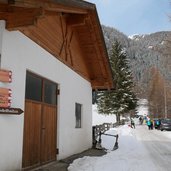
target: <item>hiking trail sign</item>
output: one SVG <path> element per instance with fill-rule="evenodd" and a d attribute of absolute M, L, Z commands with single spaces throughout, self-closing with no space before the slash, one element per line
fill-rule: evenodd
<path fill-rule="evenodd" d="M 15 115 L 19 115 L 24 112 L 23 111 L 23 110 L 19 108 L 6 108 L 0 107 L 0 114 L 7 114 L 11 115 L 10 114 Z"/>
<path fill-rule="evenodd" d="M 11 105 L 11 92 L 12 94 L 11 89 L 5 88 L 1 88 L 0 86 L 0 107 L 5 108 L 9 108 Z"/>
<path fill-rule="evenodd" d="M 3 82 L 10 83 L 12 80 L 12 71 L 0 69 L 0 81 Z"/>

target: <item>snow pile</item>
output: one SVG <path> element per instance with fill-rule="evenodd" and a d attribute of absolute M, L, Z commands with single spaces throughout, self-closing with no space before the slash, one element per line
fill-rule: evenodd
<path fill-rule="evenodd" d="M 171 139 L 171 132 L 163 132 L 162 134 L 166 137 Z"/>
<path fill-rule="evenodd" d="M 129 35 L 128 38 L 133 40 L 134 38 L 139 36 L 139 34 L 132 34 L 134 35 Z"/>
<path fill-rule="evenodd" d="M 134 34 L 127 37 L 129 38 L 129 39 L 137 41 L 143 38 L 147 35 L 149 34 Z"/>
<path fill-rule="evenodd" d="M 162 40 L 161 45 L 165 45 L 166 43 L 167 42 L 163 41 Z"/>
<path fill-rule="evenodd" d="M 87 156 L 76 160 L 68 167 L 68 171 L 115 171 L 113 170 L 120 171 L 142 171 L 146 170 L 155 171 L 157 170 L 154 165 L 151 161 L 144 146 L 133 136 L 135 131 L 126 125 L 121 127 L 112 129 L 107 132 L 108 134 L 112 134 L 114 135 L 119 134 L 119 147 L 116 151 L 111 151 L 115 142 L 115 138 L 110 136 L 107 136 L 103 135 L 102 138 L 102 146 L 108 149 L 108 153 L 105 155 L 101 157 L 89 157 Z"/>
<path fill-rule="evenodd" d="M 153 49 L 153 46 L 148 46 L 148 49 Z"/>

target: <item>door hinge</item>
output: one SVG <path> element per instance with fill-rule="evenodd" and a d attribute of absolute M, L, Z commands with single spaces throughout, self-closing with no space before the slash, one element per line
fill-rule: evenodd
<path fill-rule="evenodd" d="M 57 93 L 58 96 L 60 94 L 60 90 L 58 88 Z"/>

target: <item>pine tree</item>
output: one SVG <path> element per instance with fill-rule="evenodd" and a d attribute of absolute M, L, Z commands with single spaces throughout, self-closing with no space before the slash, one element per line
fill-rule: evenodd
<path fill-rule="evenodd" d="M 137 100 L 135 95 L 133 91 L 132 92 L 133 85 L 131 73 L 129 69 L 128 62 L 126 54 L 119 43 L 116 41 L 113 45 L 109 57 L 113 76 L 113 80 L 115 85 L 115 89 L 113 90 L 109 90 L 98 92 L 97 100 L 97 104 L 98 112 L 104 114 L 115 114 L 116 116 L 117 122 L 120 122 L 120 116 L 128 111 L 136 108 Z"/>

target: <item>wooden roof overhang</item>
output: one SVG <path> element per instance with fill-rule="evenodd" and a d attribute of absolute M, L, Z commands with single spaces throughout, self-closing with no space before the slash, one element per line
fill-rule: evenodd
<path fill-rule="evenodd" d="M 28 37 L 48 51 L 55 57 L 67 65 L 72 69 L 82 76 L 86 79 L 90 81 L 93 89 L 109 89 L 113 87 L 113 81 L 109 62 L 106 48 L 103 36 L 95 5 L 90 3 L 78 0 L 0 0 L 0 20 L 6 20 L 6 30 L 19 30 Z M 77 47 L 77 49 L 81 49 L 77 52 L 72 47 Z M 79 52 L 81 59 L 77 58 L 76 57 Z M 74 43 L 74 39 L 78 40 Z M 78 41 L 78 46 L 76 43 Z"/>

